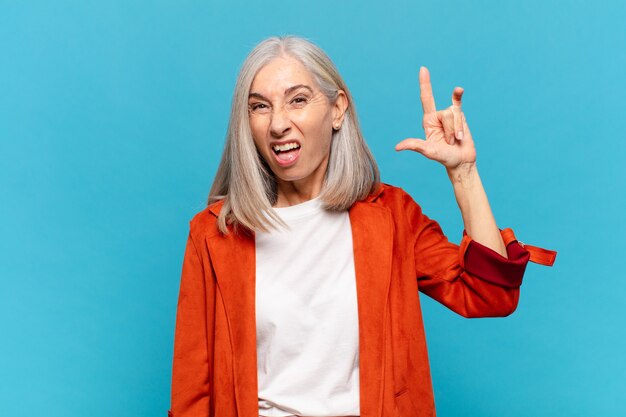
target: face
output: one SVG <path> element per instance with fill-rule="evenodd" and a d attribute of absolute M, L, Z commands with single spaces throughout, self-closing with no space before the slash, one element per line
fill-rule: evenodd
<path fill-rule="evenodd" d="M 263 67 L 256 75 L 251 86 L 249 97 L 249 122 L 256 147 L 277 178 L 280 198 L 282 192 L 289 187 L 294 187 L 308 193 L 318 194 L 321 189 L 329 158 L 333 129 L 333 125 L 340 125 L 347 105 L 345 94 L 342 90 L 335 104 L 330 103 L 328 99 L 322 92 L 307 69 L 296 59 L 289 57 L 281 57 L 273 60 Z"/>

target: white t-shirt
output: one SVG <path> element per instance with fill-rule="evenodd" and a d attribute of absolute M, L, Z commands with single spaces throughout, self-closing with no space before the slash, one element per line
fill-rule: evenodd
<path fill-rule="evenodd" d="M 359 400 L 358 313 L 351 228 L 348 212 L 331 212 L 323 209 L 319 197 L 297 205 L 274 209 L 291 228 L 269 233 L 256 233 L 256 309 L 259 416 L 356 416 L 360 415 Z"/>

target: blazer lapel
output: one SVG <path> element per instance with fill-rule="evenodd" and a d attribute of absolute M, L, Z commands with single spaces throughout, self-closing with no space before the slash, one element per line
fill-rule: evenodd
<path fill-rule="evenodd" d="M 357 291 L 359 327 L 360 416 L 374 417 L 382 415 L 384 362 L 385 357 L 384 346 L 385 325 L 388 313 L 387 304 L 391 273 L 392 244 L 393 240 L 393 227 L 389 210 L 380 206 L 364 202 L 358 202 L 350 209 Z"/>
<path fill-rule="evenodd" d="M 235 234 L 232 230 L 228 235 L 220 235 L 206 238 L 216 276 L 217 284 L 224 303 L 230 333 L 233 358 L 235 392 L 238 415 L 243 416 L 258 417 L 257 353 L 256 348 L 255 285 L 255 250 L 254 235 Z"/>

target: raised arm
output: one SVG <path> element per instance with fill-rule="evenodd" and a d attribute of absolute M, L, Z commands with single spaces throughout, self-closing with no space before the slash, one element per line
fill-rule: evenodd
<path fill-rule="evenodd" d="M 429 71 L 424 66 L 419 71 L 420 94 L 423 110 L 423 123 L 426 139 L 407 138 L 396 145 L 396 150 L 413 150 L 444 165 L 450 178 L 463 219 L 466 233 L 475 241 L 506 257 L 507 251 L 493 215 L 476 166 L 476 152 L 472 136 L 461 108 L 463 90 L 460 86 L 455 88 L 452 95 L 452 105 L 444 110 L 437 111 L 431 85 Z"/>

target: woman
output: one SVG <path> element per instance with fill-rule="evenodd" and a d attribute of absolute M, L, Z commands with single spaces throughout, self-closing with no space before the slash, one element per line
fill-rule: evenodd
<path fill-rule="evenodd" d="M 244 62 L 235 89 L 226 145 L 210 195 L 208 207 L 192 218 L 183 266 L 176 324 L 170 416 L 178 417 L 225 416 L 432 416 L 435 412 L 418 290 L 466 317 L 507 316 L 516 309 L 522 276 L 529 260 L 551 265 L 556 253 L 520 244 L 510 229 L 498 230 L 477 172 L 473 140 L 461 108 L 462 88 L 454 89 L 451 107 L 437 112 L 426 67 L 419 74 L 426 140 L 407 139 L 396 145 L 396 150 L 414 150 L 445 165 L 466 227 L 460 247 L 448 241 L 437 223 L 425 216 L 411 197 L 399 188 L 380 183 L 377 165 L 361 134 L 350 93 L 330 59 L 318 47 L 300 37 L 269 38 L 257 45 Z"/>

